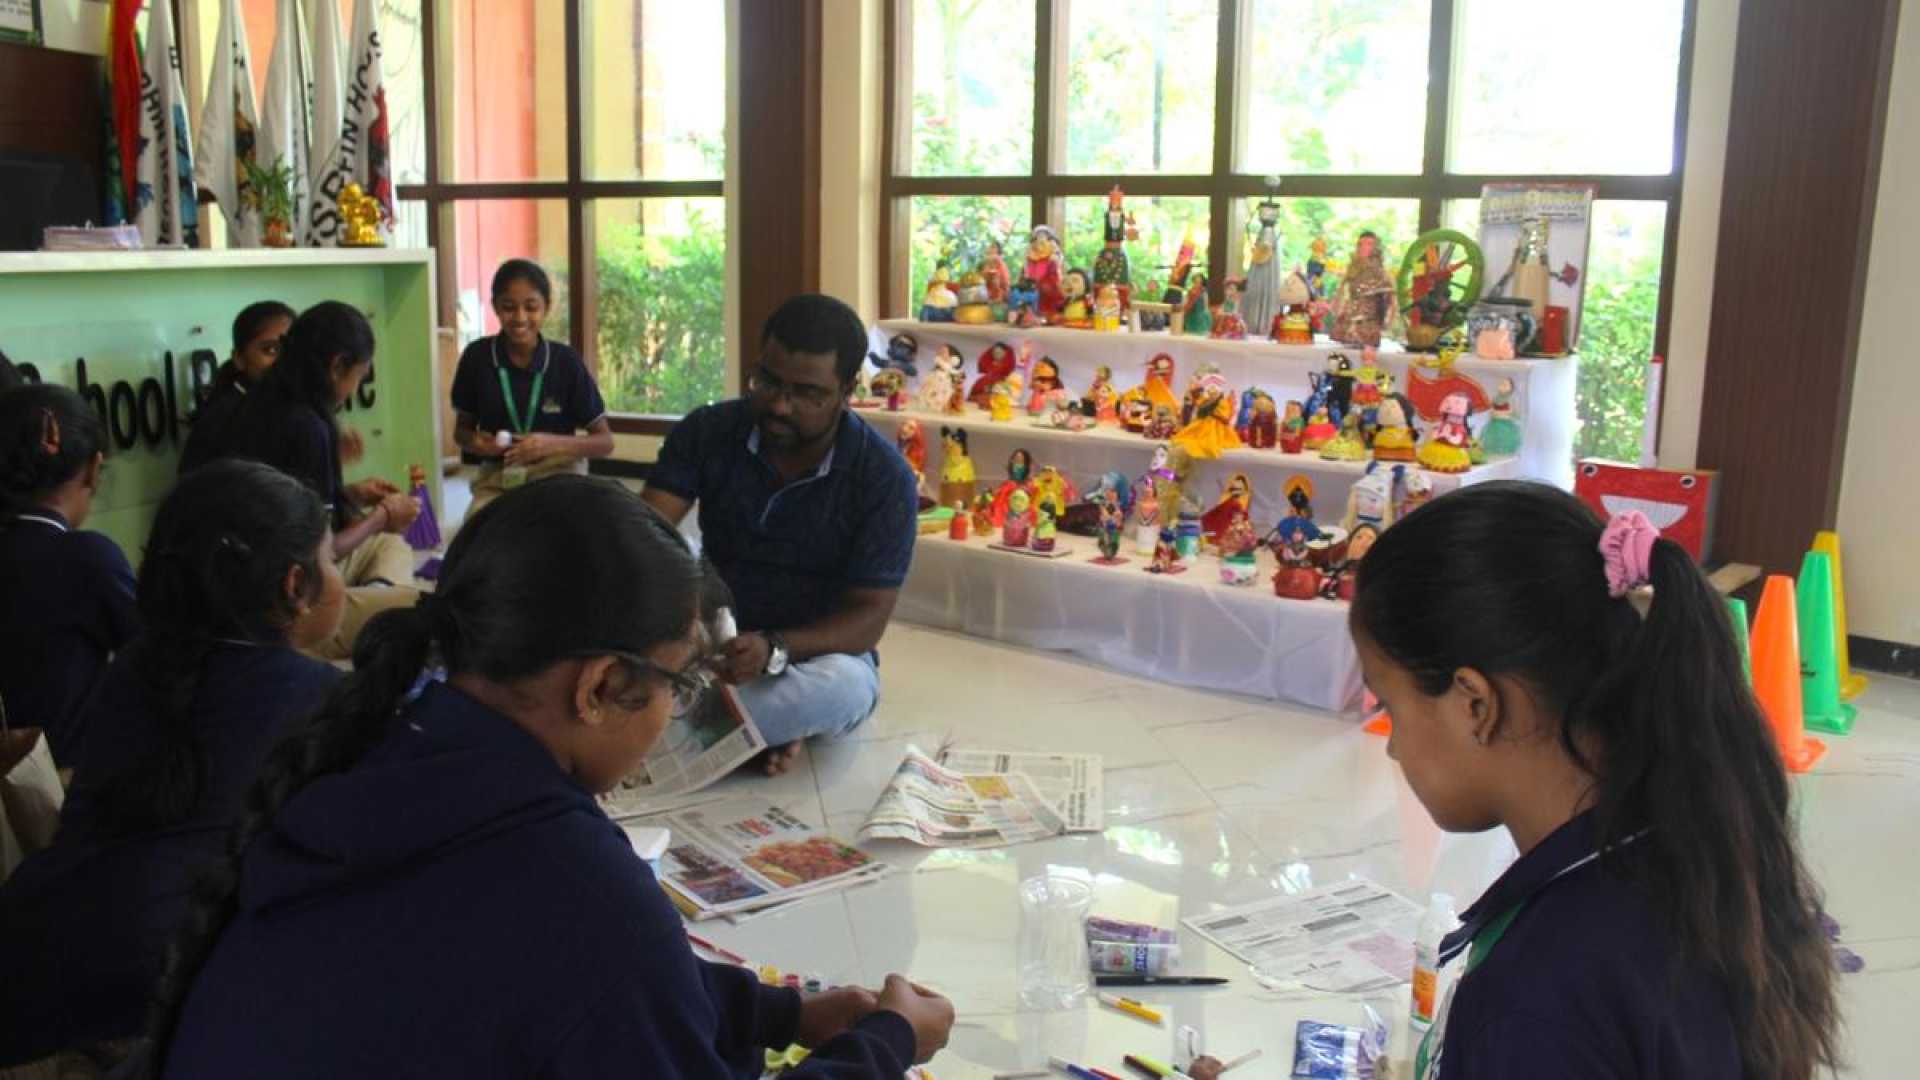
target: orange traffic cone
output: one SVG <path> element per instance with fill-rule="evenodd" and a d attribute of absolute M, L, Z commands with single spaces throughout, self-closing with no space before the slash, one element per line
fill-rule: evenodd
<path fill-rule="evenodd" d="M 1767 578 L 1751 636 L 1752 665 L 1754 692 L 1774 732 L 1781 757 L 1791 772 L 1807 772 L 1826 750 L 1825 744 L 1804 735 L 1800 665 L 1794 579 L 1784 575 L 1771 575 Z"/>
<path fill-rule="evenodd" d="M 1839 683 L 1839 695 L 1843 701 L 1853 699 L 1868 686 L 1868 677 L 1851 672 L 1848 645 L 1848 625 L 1846 613 L 1844 583 L 1839 537 L 1836 532 L 1823 530 L 1817 533 L 1811 550 L 1826 554 L 1831 567 L 1833 620 L 1836 639 L 1836 667 Z"/>
<path fill-rule="evenodd" d="M 1391 717 L 1381 705 L 1376 696 L 1370 691 L 1365 691 L 1363 701 L 1362 715 L 1368 717 L 1363 726 L 1363 731 L 1368 734 L 1383 736 L 1389 736 L 1393 727 Z"/>

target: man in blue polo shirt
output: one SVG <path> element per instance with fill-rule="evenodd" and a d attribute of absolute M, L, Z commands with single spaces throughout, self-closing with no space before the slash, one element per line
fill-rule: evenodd
<path fill-rule="evenodd" d="M 644 498 L 677 524 L 697 502 L 704 550 L 731 590 L 741 634 L 725 647 L 722 675 L 733 684 L 772 748 L 763 762 L 769 775 L 784 771 L 807 736 L 846 734 L 869 716 L 878 700 L 877 647 L 908 571 L 916 534 L 917 497 L 912 470 L 894 447 L 846 406 L 867 349 L 867 333 L 854 311 L 831 297 L 804 294 L 787 301 L 767 320 L 744 398 L 703 407 L 687 415 L 670 433 L 645 487 Z"/>

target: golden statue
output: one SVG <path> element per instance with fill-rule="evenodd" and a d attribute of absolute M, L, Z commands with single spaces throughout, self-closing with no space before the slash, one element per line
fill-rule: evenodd
<path fill-rule="evenodd" d="M 337 198 L 337 206 L 344 225 L 339 246 L 348 247 L 379 247 L 384 246 L 379 234 L 381 211 L 379 203 L 356 183 L 347 183 Z"/>

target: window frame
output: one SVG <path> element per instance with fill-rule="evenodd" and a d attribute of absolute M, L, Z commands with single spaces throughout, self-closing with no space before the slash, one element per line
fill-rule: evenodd
<path fill-rule="evenodd" d="M 1031 199 L 1031 222 L 1064 223 L 1066 197 L 1103 197 L 1116 182 L 1132 197 L 1197 197 L 1209 199 L 1208 280 L 1222 284 L 1231 276 L 1237 244 L 1219 241 L 1244 232 L 1246 200 L 1267 194 L 1264 177 L 1234 170 L 1245 116 L 1239 87 L 1250 47 L 1238 30 L 1247 23 L 1251 0 L 1219 0 L 1212 169 L 1208 174 L 1073 174 L 1065 171 L 1064 105 L 1071 4 L 1099 0 L 1035 0 L 1033 171 L 1023 175 L 962 177 L 912 175 L 912 0 L 890 0 L 884 5 L 881 212 L 879 227 L 880 309 L 888 316 L 911 311 L 911 198 L 918 196 L 998 196 Z M 1697 0 L 1683 0 L 1674 120 L 1672 168 L 1664 175 L 1472 174 L 1446 169 L 1454 56 L 1455 0 L 1430 0 L 1427 103 L 1421 172 L 1406 175 L 1332 174 L 1286 176 L 1282 198 L 1418 199 L 1420 231 L 1438 228 L 1445 200 L 1479 198 L 1484 184 L 1533 180 L 1586 182 L 1595 185 L 1595 200 L 1657 202 L 1665 207 L 1663 251 L 1653 353 L 1664 356 L 1668 346 L 1686 150 Z"/>
<path fill-rule="evenodd" d="M 706 180 L 605 180 L 586 177 L 584 148 L 585 112 L 582 54 L 583 5 L 592 0 L 563 0 L 563 32 L 566 172 L 562 180 L 464 181 L 451 178 L 452 131 L 443 140 L 439 122 L 443 95 L 451 98 L 451 90 L 439 81 L 437 67 L 444 0 L 422 0 L 422 73 L 425 84 L 426 182 L 398 186 L 397 199 L 423 201 L 427 216 L 427 243 L 435 252 L 440 327 L 457 326 L 457 294 L 447 283 L 458 281 L 457 250 L 443 239 L 457 235 L 452 216 L 459 202 L 537 199 L 564 201 L 567 213 L 567 293 L 570 341 L 598 379 L 596 276 L 592 203 L 602 199 L 727 198 L 725 177 Z M 615 433 L 664 436 L 680 418 L 674 414 L 608 413 L 609 426 Z M 727 130 L 729 155 L 737 132 Z"/>

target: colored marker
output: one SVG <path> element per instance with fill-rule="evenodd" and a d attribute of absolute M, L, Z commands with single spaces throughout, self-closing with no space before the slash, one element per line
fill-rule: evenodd
<path fill-rule="evenodd" d="M 1161 1013 L 1153 1009 L 1143 1002 L 1109 993 L 1101 993 L 1096 996 L 1102 1004 L 1133 1016 L 1138 1019 L 1157 1025 L 1164 1021 Z"/>
<path fill-rule="evenodd" d="M 1141 1055 L 1127 1055 L 1124 1060 L 1126 1064 L 1151 1076 L 1165 1080 L 1192 1080 L 1187 1074 L 1166 1064 Z"/>
<path fill-rule="evenodd" d="M 1260 1049 L 1255 1049 L 1222 1065 L 1220 1072 L 1225 1073 L 1261 1057 L 1264 1052 Z"/>
<path fill-rule="evenodd" d="M 1089 1066 L 1087 1069 L 1102 1080 L 1122 1080 L 1124 1079 L 1096 1067 Z"/>
<path fill-rule="evenodd" d="M 688 938 L 695 945 L 734 964 L 748 966 L 745 958 L 699 936 L 689 933 Z"/>
<path fill-rule="evenodd" d="M 1053 1069 L 1038 1069 L 998 1073 L 994 1075 L 993 1080 L 1042 1080 L 1053 1075 Z"/>
<path fill-rule="evenodd" d="M 1049 1057 L 1050 1064 L 1054 1070 L 1064 1072 L 1081 1080 L 1100 1080 L 1095 1074 L 1088 1070 L 1058 1057 Z"/>

